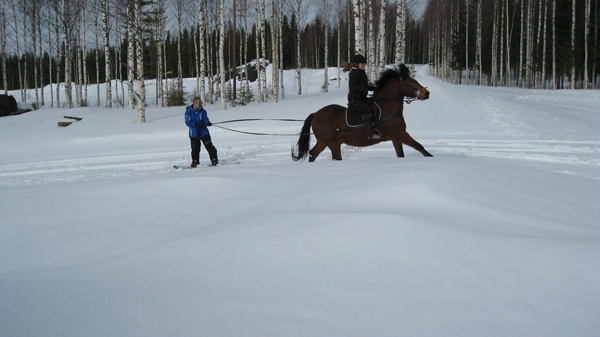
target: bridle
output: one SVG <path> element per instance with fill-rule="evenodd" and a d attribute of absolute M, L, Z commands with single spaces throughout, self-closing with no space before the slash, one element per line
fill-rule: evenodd
<path fill-rule="evenodd" d="M 418 100 L 418 98 L 420 94 L 420 89 L 417 88 L 408 82 L 407 83 L 406 79 L 398 78 L 399 82 L 403 85 L 407 86 L 411 89 L 416 92 L 416 96 L 414 97 L 406 98 L 406 95 L 398 95 L 394 96 L 386 95 L 378 95 L 373 97 L 375 100 L 375 98 L 379 98 L 389 100 L 399 100 L 403 101 L 408 104 L 409 104 L 414 101 Z"/>

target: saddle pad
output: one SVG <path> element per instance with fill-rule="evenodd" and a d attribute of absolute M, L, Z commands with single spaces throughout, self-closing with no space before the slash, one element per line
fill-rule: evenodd
<path fill-rule="evenodd" d="M 346 122 L 347 126 L 352 127 L 360 127 L 365 125 L 365 124 L 362 118 L 362 114 L 352 106 L 349 106 L 345 111 Z M 373 123 L 381 119 L 381 110 L 378 104 L 374 102 L 377 109 L 373 119 Z"/>

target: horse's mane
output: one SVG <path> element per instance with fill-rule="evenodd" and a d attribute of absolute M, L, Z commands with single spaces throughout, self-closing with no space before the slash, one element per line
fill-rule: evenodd
<path fill-rule="evenodd" d="M 399 68 L 400 71 L 393 69 L 388 69 L 381 73 L 379 78 L 375 84 L 376 89 L 373 95 L 375 95 L 381 90 L 386 87 L 389 82 L 393 79 L 406 79 L 409 75 L 409 71 L 407 67 L 402 63 Z"/>

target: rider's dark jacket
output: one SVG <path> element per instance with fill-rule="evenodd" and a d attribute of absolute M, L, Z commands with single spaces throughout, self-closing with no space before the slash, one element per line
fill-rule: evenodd
<path fill-rule="evenodd" d="M 353 67 L 349 75 L 349 87 L 348 100 L 351 104 L 355 98 L 362 99 L 367 99 L 368 91 L 369 89 L 368 78 L 364 70 Z"/>

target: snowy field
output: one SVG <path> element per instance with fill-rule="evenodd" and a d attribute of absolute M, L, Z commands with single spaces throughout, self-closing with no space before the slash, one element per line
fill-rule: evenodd
<path fill-rule="evenodd" d="M 0 336 L 430 336 L 598 336 L 600 324 L 600 91 L 532 90 L 451 85 L 429 75 L 426 66 L 417 66 L 416 79 L 431 91 L 431 100 L 404 105 L 409 133 L 435 156 L 429 159 L 405 146 L 406 158 L 398 159 L 390 142 L 366 148 L 343 147 L 343 161 L 332 161 L 328 149 L 313 163 L 291 161 L 290 151 L 298 136 L 258 136 L 236 133 L 213 126 L 209 128 L 221 162 L 241 164 L 191 170 L 173 170 L 172 164 L 189 164 L 191 159 L 183 108 L 148 107 L 145 124 L 137 123 L 137 111 L 101 108 L 45 109 L 0 119 Z M 329 103 L 346 104 L 347 81 L 344 74 L 341 90 L 333 80 L 330 93 L 320 93 L 323 70 L 305 70 L 303 96 L 297 96 L 293 71 L 285 72 L 286 100 L 221 110 L 220 103 L 205 106 L 213 123 L 242 118 L 304 118 Z M 298 134 L 303 122 L 254 121 L 222 124 L 230 128 L 257 133 Z M 84 118 L 66 128 L 56 126 L 65 114 Z M 195 88 L 195 78 L 185 81 L 189 92 Z M 89 102 L 95 104 L 95 86 L 91 86 Z M 209 163 L 207 153 L 202 149 L 201 164 Z M 151 81 L 147 92 L 155 92 Z"/>

